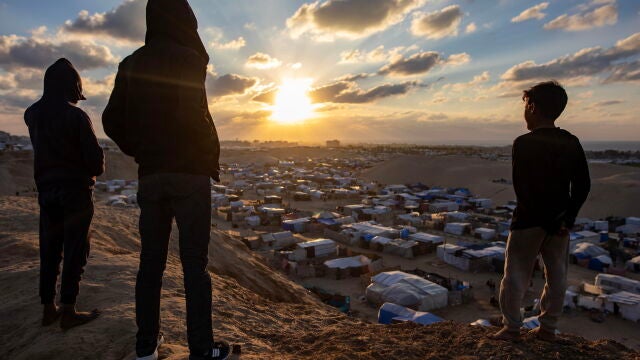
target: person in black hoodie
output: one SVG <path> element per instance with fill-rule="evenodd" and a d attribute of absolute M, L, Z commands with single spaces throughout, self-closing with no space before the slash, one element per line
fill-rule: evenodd
<path fill-rule="evenodd" d="M 517 205 L 513 216 L 506 250 L 504 273 L 500 288 L 500 306 L 503 316 L 503 328 L 491 337 L 495 339 L 512 340 L 519 338 L 522 321 L 520 310 L 522 299 L 530 281 L 538 254 L 543 258 L 546 283 L 541 298 L 540 326 L 532 331 L 534 336 L 543 340 L 554 340 L 558 320 L 563 308 L 566 288 L 569 253 L 569 231 L 573 226 L 579 211 L 586 199 L 590 190 L 590 181 L 588 163 L 578 138 L 567 131 L 555 126 L 555 122 L 564 110 L 569 99 L 564 89 L 555 80 L 538 84 L 525 91 L 523 97 L 525 104 L 524 117 L 530 132 L 517 138 L 512 147 L 513 184 L 517 199 Z"/>
<path fill-rule="evenodd" d="M 62 313 L 61 328 L 66 329 L 86 323 L 98 317 L 98 309 L 91 312 L 78 312 L 75 307 L 81 276 L 89 255 L 89 232 L 93 214 L 93 188 L 96 177 L 103 173 L 105 164 L 103 152 L 95 136 L 90 118 L 84 111 L 74 105 L 83 99 L 81 78 L 71 63 L 65 59 L 60 59 L 47 69 L 44 80 L 44 89 L 42 98 L 26 110 L 24 118 L 27 125 L 34 150 L 34 176 L 39 194 L 40 216 L 40 291 L 41 302 L 44 306 L 43 325 L 52 324 Z M 60 264 L 64 258 L 61 282 L 61 311 L 55 306 L 56 285 Z"/>
<path fill-rule="evenodd" d="M 213 337 L 211 312 L 212 300 L 211 280 L 207 269 L 211 222 L 210 178 L 219 181 L 219 159 L 220 147 L 216 130 L 208 108 L 205 86 L 206 69 L 209 57 L 197 31 L 198 24 L 194 13 L 186 0 L 149 0 L 146 9 L 147 30 L 145 45 L 123 60 L 119 67 L 113 91 L 103 115 L 103 123 L 106 134 L 113 139 L 124 153 L 134 157 L 139 166 L 139 181 L 138 202 L 141 209 L 139 225 L 142 245 L 136 288 L 137 356 L 142 359 L 156 359 L 158 347 L 163 340 L 160 334 L 160 299 L 163 273 L 166 263 L 172 220 L 176 220 L 179 231 L 180 256 L 183 268 L 187 313 L 187 333 L 191 359 L 225 359 L 229 354 L 229 345 L 223 342 L 214 342 Z"/>

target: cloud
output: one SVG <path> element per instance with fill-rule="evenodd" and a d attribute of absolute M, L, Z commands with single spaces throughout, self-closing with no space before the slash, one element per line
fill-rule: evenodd
<path fill-rule="evenodd" d="M 465 29 L 465 33 L 468 34 L 469 34 L 473 33 L 477 31 L 477 24 L 476 26 L 475 22 L 471 22 L 473 23 L 468 24 Z"/>
<path fill-rule="evenodd" d="M 323 86 L 313 89 L 309 92 L 309 96 L 314 103 L 351 103 L 355 104 L 375 102 L 380 99 L 392 96 L 407 94 L 411 89 L 426 86 L 417 81 L 411 81 L 395 84 L 383 84 L 367 90 L 360 89 L 354 82 L 341 81 L 335 83 Z"/>
<path fill-rule="evenodd" d="M 111 66 L 117 63 L 117 59 L 113 55 L 108 47 L 94 44 L 90 42 L 82 40 L 77 40 L 55 43 L 49 40 L 43 40 L 32 38 L 26 38 L 13 35 L 5 36 L 0 34 L 0 66 L 6 69 L 21 68 L 19 67 L 41 69 L 47 67 L 61 57 L 67 57 L 80 71 Z"/>
<path fill-rule="evenodd" d="M 563 14 L 552 20 L 544 25 L 544 29 L 550 30 L 559 29 L 567 31 L 583 31 L 598 27 L 602 27 L 606 25 L 613 25 L 617 23 L 618 17 L 617 7 L 615 1 L 606 1 L 604 6 L 598 7 L 592 10 L 584 10 L 577 14 L 571 15 Z M 591 3 L 595 5 L 603 2 L 594 1 L 596 2 Z"/>
<path fill-rule="evenodd" d="M 404 52 L 417 49 L 417 46 L 413 45 L 408 47 L 401 46 L 392 48 L 388 50 L 385 49 L 384 45 L 381 45 L 368 52 L 356 49 L 354 50 L 344 51 L 340 54 L 340 58 L 339 64 L 347 64 L 370 63 L 383 62 L 395 57 Z"/>
<path fill-rule="evenodd" d="M 355 81 L 371 77 L 375 75 L 376 74 L 366 73 L 361 73 L 357 74 L 349 74 L 342 76 L 335 80 L 340 81 Z"/>
<path fill-rule="evenodd" d="M 44 70 L 40 69 L 23 68 L 19 68 L 0 76 L 0 90 L 27 89 L 43 89 Z"/>
<path fill-rule="evenodd" d="M 511 22 L 515 23 L 525 21 L 530 19 L 534 19 L 541 20 L 547 15 L 541 11 L 545 10 L 549 6 L 549 2 L 544 2 L 529 8 L 523 11 L 517 16 L 511 19 Z"/>
<path fill-rule="evenodd" d="M 111 11 L 90 15 L 89 11 L 83 10 L 80 12 L 75 20 L 67 20 L 61 30 L 73 33 L 96 35 L 105 35 L 114 38 L 135 42 L 143 42 L 146 33 L 145 9 L 147 1 L 143 0 L 127 0 Z"/>
<path fill-rule="evenodd" d="M 428 72 L 438 65 L 448 65 L 455 66 L 467 63 L 471 60 L 471 56 L 466 53 L 452 54 L 445 60 L 440 53 L 433 51 L 428 51 L 426 52 L 419 52 L 408 57 L 401 56 L 397 56 L 392 59 L 391 62 L 381 68 L 376 75 L 405 76 L 421 75 Z"/>
<path fill-rule="evenodd" d="M 463 15 L 462 11 L 458 5 L 451 5 L 440 10 L 428 13 L 419 12 L 414 14 L 414 18 L 411 24 L 411 31 L 413 35 L 424 37 L 431 39 L 440 39 L 449 36 L 455 36 L 458 32 L 458 27 L 461 22 Z"/>
<path fill-rule="evenodd" d="M 245 66 L 260 69 L 266 69 L 275 68 L 281 66 L 282 62 L 276 58 L 274 58 L 267 54 L 258 52 L 250 56 L 247 60 Z"/>
<path fill-rule="evenodd" d="M 398 57 L 388 64 L 382 67 L 378 72 L 379 75 L 406 76 L 422 74 L 426 73 L 439 64 L 441 60 L 441 56 L 439 53 L 432 51 L 426 52 L 419 52 L 407 58 L 403 57 Z"/>
<path fill-rule="evenodd" d="M 500 77 L 504 80 L 513 81 L 541 80 L 553 78 L 558 79 L 570 79 L 574 80 L 583 77 L 594 76 L 602 73 L 611 72 L 611 76 L 606 81 L 611 82 L 633 80 L 635 69 L 635 77 L 638 77 L 638 62 L 621 62 L 626 59 L 640 54 L 640 32 L 618 41 L 614 46 L 607 49 L 600 47 L 585 48 L 573 54 L 554 59 L 544 64 L 537 64 L 533 61 L 527 61 L 514 66 L 509 69 Z M 631 79 L 626 75 L 631 74 Z"/>
<path fill-rule="evenodd" d="M 236 50 L 246 46 L 246 42 L 244 38 L 241 36 L 236 39 L 225 43 L 226 42 L 220 42 L 216 41 L 212 42 L 212 46 L 216 49 L 223 50 Z"/>
<path fill-rule="evenodd" d="M 330 41 L 337 37 L 352 38 L 361 38 L 383 30 L 403 20 L 408 13 L 422 5 L 425 0 L 332 0 L 320 1 L 303 4 L 286 22 L 288 28 L 292 37 L 296 38 L 307 33 L 317 40 Z"/>
<path fill-rule="evenodd" d="M 212 76 L 207 77 L 207 87 L 209 96 L 218 97 L 233 95 L 242 95 L 246 94 L 248 90 L 258 84 L 259 80 L 256 78 L 245 77 L 237 74 L 227 74 L 218 77 Z"/>
<path fill-rule="evenodd" d="M 475 88 L 484 83 L 488 82 L 490 79 L 490 75 L 488 71 L 481 72 L 481 74 L 474 76 L 472 80 L 468 82 L 461 83 L 445 84 L 443 87 L 443 89 L 459 92 L 467 89 L 471 89 Z"/>
<path fill-rule="evenodd" d="M 384 98 L 393 96 L 406 94 L 413 89 L 428 86 L 416 81 L 411 81 L 395 84 L 383 84 L 364 91 L 355 82 L 342 80 L 314 88 L 309 91 L 308 95 L 312 102 L 317 104 L 322 103 L 347 103 L 354 104 L 371 103 Z M 277 89 L 270 89 L 258 95 L 251 100 L 268 104 L 274 104 L 277 93 Z"/>
<path fill-rule="evenodd" d="M 446 62 L 449 65 L 456 66 L 465 64 L 471 61 L 471 57 L 469 54 L 465 53 L 460 53 L 458 54 L 453 54 L 449 56 Z"/>
<path fill-rule="evenodd" d="M 626 101 L 620 100 L 603 100 L 605 101 L 601 101 L 593 103 L 590 107 L 596 108 L 612 106 L 622 104 Z"/>
<path fill-rule="evenodd" d="M 631 82 L 640 81 L 640 60 L 636 61 L 630 62 L 617 65 L 613 67 L 611 73 L 608 78 L 605 79 L 605 83 L 622 82 Z"/>

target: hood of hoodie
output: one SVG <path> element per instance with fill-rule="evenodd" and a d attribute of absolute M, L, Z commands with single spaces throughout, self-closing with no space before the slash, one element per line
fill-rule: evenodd
<path fill-rule="evenodd" d="M 58 100 L 75 103 L 80 100 L 86 100 L 83 93 L 81 77 L 70 61 L 64 58 L 58 60 L 46 70 L 44 78 L 44 84 L 43 99 Z"/>
<path fill-rule="evenodd" d="M 197 31 L 198 27 L 198 23 L 194 13 L 187 0 L 149 0 L 147 4 L 146 11 L 147 30 L 145 41 L 147 44 L 155 40 L 169 40 L 190 48 L 199 53 L 204 60 L 208 63 L 209 57 L 202 41 Z"/>

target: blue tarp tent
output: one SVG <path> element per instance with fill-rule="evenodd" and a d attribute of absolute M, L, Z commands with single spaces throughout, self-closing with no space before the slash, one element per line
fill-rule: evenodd
<path fill-rule="evenodd" d="M 394 321 L 409 321 L 424 325 L 428 325 L 439 322 L 444 321 L 443 319 L 433 314 L 426 312 L 420 312 L 392 303 L 385 303 L 379 308 L 378 321 L 381 324 L 390 324 Z"/>

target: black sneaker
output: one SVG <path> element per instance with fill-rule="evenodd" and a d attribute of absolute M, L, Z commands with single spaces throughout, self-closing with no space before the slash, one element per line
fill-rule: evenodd
<path fill-rule="evenodd" d="M 190 355 L 189 360 L 225 360 L 229 358 L 230 352 L 230 348 L 229 344 L 223 341 L 213 342 L 213 346 L 209 353 L 203 356 L 198 356 Z"/>

